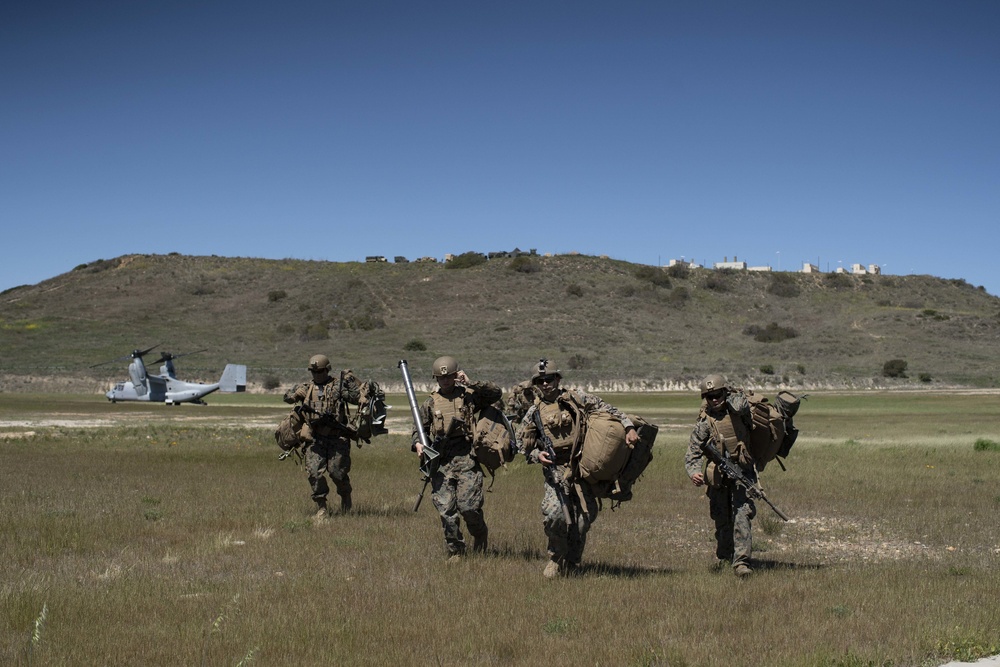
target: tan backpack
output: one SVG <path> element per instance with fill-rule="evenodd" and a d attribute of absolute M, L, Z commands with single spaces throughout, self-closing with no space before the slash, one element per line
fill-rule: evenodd
<path fill-rule="evenodd" d="M 748 448 L 756 463 L 758 470 L 763 470 L 767 463 L 779 457 L 786 457 L 798 434 L 798 430 L 793 425 L 792 418 L 797 411 L 800 403 L 800 398 L 788 391 L 780 391 L 773 404 L 765 397 L 756 395 L 747 391 L 747 399 L 750 404 L 753 423 L 748 444 Z"/>
<path fill-rule="evenodd" d="M 632 499 L 632 487 L 652 460 L 652 447 L 659 429 L 639 416 L 629 415 L 639 434 L 639 441 L 630 447 L 625 442 L 625 429 L 621 422 L 609 413 L 597 412 L 588 416 L 587 431 L 579 461 L 580 479 L 589 483 L 598 497 L 607 498 L 617 502 L 623 502 Z"/>
<path fill-rule="evenodd" d="M 506 463 L 512 461 L 517 451 L 516 438 L 513 427 L 502 411 L 491 405 L 480 410 L 473 434 L 474 457 L 485 467 L 492 477 L 499 468 L 506 467 Z"/>
<path fill-rule="evenodd" d="M 298 409 L 293 409 L 280 423 L 274 434 L 276 443 L 282 450 L 287 452 L 297 447 L 300 443 L 300 432 L 304 424 L 304 419 L 301 413 Z"/>

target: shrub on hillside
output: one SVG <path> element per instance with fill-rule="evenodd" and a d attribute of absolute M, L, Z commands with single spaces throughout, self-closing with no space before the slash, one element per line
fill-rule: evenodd
<path fill-rule="evenodd" d="M 648 266 L 642 266 L 637 269 L 634 274 L 637 279 L 648 282 L 658 287 L 669 288 L 671 284 L 666 272 L 659 268 Z"/>
<path fill-rule="evenodd" d="M 974 449 L 976 451 L 1000 451 L 1000 444 L 995 441 L 983 438 L 975 440 Z"/>
<path fill-rule="evenodd" d="M 582 297 L 584 293 L 583 289 L 580 285 L 576 283 L 572 283 L 566 287 L 566 294 L 570 296 L 578 297 Z"/>
<path fill-rule="evenodd" d="M 300 330 L 299 335 L 300 341 L 304 342 L 325 340 L 329 339 L 329 323 L 326 321 L 321 321 L 303 326 Z"/>
<path fill-rule="evenodd" d="M 590 360 L 585 356 L 578 354 L 573 354 L 567 361 L 568 368 L 575 370 L 584 369 L 590 365 Z"/>
<path fill-rule="evenodd" d="M 287 292 L 284 290 L 273 290 L 268 293 L 268 301 L 274 303 L 272 302 L 277 302 L 287 297 Z"/>
<path fill-rule="evenodd" d="M 749 325 L 742 331 L 746 335 L 752 336 L 756 342 L 774 343 L 797 337 L 798 335 L 797 331 L 789 327 L 783 327 L 774 322 L 763 327 L 756 325 Z"/>
<path fill-rule="evenodd" d="M 349 319 L 348 326 L 352 329 L 356 330 L 369 331 L 377 329 L 382 329 L 386 327 L 386 323 L 382 317 L 375 314 L 367 313 Z"/>
<path fill-rule="evenodd" d="M 461 269 L 470 268 L 484 263 L 488 261 L 486 256 L 481 253 L 470 251 L 454 257 L 444 265 L 446 269 Z"/>
<path fill-rule="evenodd" d="M 669 266 L 666 270 L 667 275 L 672 278 L 682 280 L 687 279 L 690 275 L 691 270 L 688 264 L 682 262 Z"/>
<path fill-rule="evenodd" d="M 262 385 L 264 389 L 270 391 L 278 388 L 281 384 L 280 380 L 274 375 L 269 375 L 264 378 Z"/>
<path fill-rule="evenodd" d="M 508 269 L 513 271 L 530 274 L 541 271 L 541 264 L 531 257 L 526 255 L 520 255 L 513 258 L 508 265 Z"/>
<path fill-rule="evenodd" d="M 884 363 L 882 373 L 884 377 L 893 378 L 907 378 L 906 372 L 908 364 L 905 360 L 899 359 L 892 359 Z"/>
<path fill-rule="evenodd" d="M 762 374 L 767 375 L 775 375 L 775 370 L 773 366 L 769 364 L 760 367 L 759 370 Z"/>
<path fill-rule="evenodd" d="M 706 278 L 704 288 L 717 292 L 728 292 L 730 289 L 730 282 L 725 274 L 721 272 L 714 272 Z"/>
<path fill-rule="evenodd" d="M 403 349 L 406 351 L 426 351 L 427 347 L 425 343 L 420 340 L 415 339 L 411 340 L 405 344 Z"/>
<path fill-rule="evenodd" d="M 851 279 L 848 275 L 841 273 L 829 273 L 824 276 L 824 282 L 827 287 L 837 290 L 844 290 L 853 288 L 853 283 Z"/>
<path fill-rule="evenodd" d="M 786 273 L 771 273 L 771 283 L 768 288 L 768 292 L 774 295 L 782 297 L 793 297 L 798 296 L 801 292 L 798 282 L 790 275 Z"/>

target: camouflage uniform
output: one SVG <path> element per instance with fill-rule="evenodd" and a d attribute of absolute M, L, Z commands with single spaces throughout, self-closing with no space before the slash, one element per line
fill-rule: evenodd
<path fill-rule="evenodd" d="M 586 421 L 586 416 L 596 412 L 607 412 L 619 419 L 626 429 L 635 427 L 623 412 L 598 397 L 581 392 L 560 389 L 558 395 L 547 401 L 540 394 L 523 418 L 521 434 L 522 449 L 529 464 L 540 463 L 539 455 L 545 450 L 533 418 L 536 412 L 541 411 L 544 432 L 552 441 L 556 454 L 555 465 L 550 466 L 553 476 L 545 475 L 544 494 L 541 507 L 544 531 L 548 539 L 547 551 L 551 562 L 557 563 L 559 567 L 571 569 L 579 567 L 586 543 L 587 534 L 599 511 L 599 503 L 589 484 L 578 482 L 578 458 L 585 430 L 578 426 Z"/>
<path fill-rule="evenodd" d="M 483 472 L 473 453 L 473 432 L 476 424 L 475 412 L 492 404 L 502 398 L 502 390 L 492 382 L 470 382 L 465 385 L 457 384 L 448 391 L 436 389 L 420 408 L 422 427 L 432 445 L 440 454 L 439 466 L 431 478 L 432 501 L 440 516 L 448 554 L 452 556 L 464 554 L 466 547 L 460 524 L 463 518 L 478 552 L 487 548 L 488 528 L 484 517 Z M 412 435 L 414 451 L 419 438 L 415 429 Z"/>
<path fill-rule="evenodd" d="M 325 510 L 329 487 L 326 476 L 332 480 L 341 499 L 341 509 L 346 512 L 352 508 L 352 488 L 349 474 L 351 467 L 351 444 L 346 403 L 357 405 L 360 399 L 359 380 L 350 370 L 344 370 L 342 389 L 340 378 L 331 376 L 322 383 L 311 382 L 294 387 L 283 396 L 285 403 L 301 403 L 312 411 L 307 410 L 303 413 L 307 424 L 299 434 L 303 441 L 305 466 L 313 498 L 321 510 Z M 319 419 L 320 414 L 328 416 Z"/>
<path fill-rule="evenodd" d="M 723 404 L 724 409 L 714 412 L 704 409 L 690 436 L 689 448 L 685 457 L 685 468 L 689 477 L 703 472 L 706 458 L 700 447 L 700 443 L 711 442 L 722 452 L 736 463 L 751 481 L 756 482 L 757 473 L 752 460 L 745 450 L 745 439 L 752 427 L 750 406 L 743 392 L 730 392 Z M 706 494 L 709 500 L 710 515 L 715 525 L 716 555 L 720 560 L 731 561 L 734 568 L 749 567 L 752 550 L 751 522 L 756 513 L 755 505 L 741 486 L 719 474 L 712 475 L 708 470 Z M 726 422 L 732 424 L 731 430 L 725 427 Z"/>

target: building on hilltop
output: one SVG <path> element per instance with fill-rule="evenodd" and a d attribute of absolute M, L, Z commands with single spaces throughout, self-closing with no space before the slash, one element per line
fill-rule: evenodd
<path fill-rule="evenodd" d="M 820 273 L 819 267 L 808 262 L 804 262 L 801 271 L 803 273 Z"/>
<path fill-rule="evenodd" d="M 746 270 L 747 266 L 746 262 L 739 261 L 735 255 L 732 262 L 728 261 L 728 257 L 724 257 L 724 262 L 717 262 L 713 264 L 713 269 L 725 269 Z"/>

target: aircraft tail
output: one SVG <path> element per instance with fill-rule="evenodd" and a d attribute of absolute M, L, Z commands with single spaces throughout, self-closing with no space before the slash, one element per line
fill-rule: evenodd
<path fill-rule="evenodd" d="M 247 369 L 245 365 L 231 364 L 227 364 L 220 380 L 219 390 L 222 392 L 244 392 L 246 388 L 246 371 Z"/>

